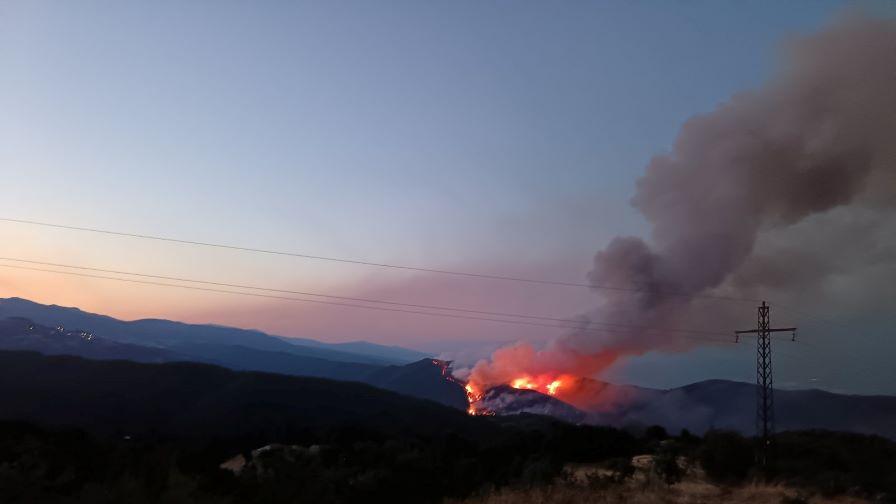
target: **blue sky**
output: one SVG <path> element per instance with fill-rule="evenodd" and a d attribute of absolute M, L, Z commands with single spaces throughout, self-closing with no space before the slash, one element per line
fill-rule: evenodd
<path fill-rule="evenodd" d="M 682 122 L 765 80 L 775 66 L 777 47 L 789 37 L 817 29 L 845 7 L 842 2 L 442 2 L 87 2 L 71 3 L 27 1 L 0 4 L 0 155 L 3 185 L 0 215 L 332 256 L 444 268 L 506 272 L 582 282 L 592 255 L 616 234 L 645 234 L 647 226 L 627 202 L 649 158 L 669 148 Z M 423 347 L 449 341 L 474 342 L 543 337 L 535 332 L 467 326 L 432 329 L 431 322 L 383 320 L 356 325 L 308 322 L 315 316 L 281 305 L 13 271 L 0 282 L 0 292 L 132 318 L 156 316 L 257 327 L 286 334 L 334 340 L 365 339 Z M 403 300 L 400 282 L 420 280 L 357 267 L 233 254 L 0 224 L 15 257 L 336 292 L 384 292 Z M 439 285 L 445 294 L 407 290 L 439 300 L 544 310 L 549 316 L 574 314 L 591 303 L 588 293 L 521 292 L 519 286 L 489 286 L 470 294 L 460 285 Z M 650 381 L 635 365 L 625 379 Z M 649 366 L 677 365 L 674 359 L 709 357 L 682 355 Z"/>
<path fill-rule="evenodd" d="M 793 3 L 784 11 L 771 1 L 746 11 L 725 3 L 601 3 L 560 6 L 541 3 L 394 3 L 389 9 L 369 3 L 319 4 L 273 3 L 260 7 L 242 3 L 190 4 L 99 3 L 90 8 L 22 1 L 4 7 L 3 95 L 3 130 L 10 143 L 3 150 L 4 165 L 20 172 L 13 185 L 19 194 L 38 186 L 96 201 L 77 211 L 64 202 L 28 212 L 57 216 L 63 207 L 71 220 L 229 240 L 236 229 L 241 241 L 286 246 L 299 239 L 308 248 L 334 254 L 432 262 L 503 258 L 509 248 L 535 255 L 582 247 L 589 255 L 611 235 L 639 230 L 640 220 L 626 204 L 645 161 L 668 146 L 682 121 L 763 80 L 774 61 L 774 49 L 784 36 L 818 27 L 836 7 L 822 2 Z M 547 229 L 550 240 L 530 240 Z M 479 246 L 469 251 L 471 236 Z"/>

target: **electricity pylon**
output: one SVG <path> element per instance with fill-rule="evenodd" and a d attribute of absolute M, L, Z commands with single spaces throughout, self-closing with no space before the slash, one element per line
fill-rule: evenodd
<path fill-rule="evenodd" d="M 736 341 L 744 334 L 757 334 L 757 398 L 756 421 L 756 434 L 760 444 L 758 455 L 760 465 L 767 469 L 771 464 L 774 429 L 774 400 L 771 349 L 771 332 L 790 332 L 794 341 L 796 334 L 796 327 L 782 328 L 770 328 L 769 307 L 765 300 L 758 308 L 758 322 L 757 329 L 749 330 L 735 331 Z"/>

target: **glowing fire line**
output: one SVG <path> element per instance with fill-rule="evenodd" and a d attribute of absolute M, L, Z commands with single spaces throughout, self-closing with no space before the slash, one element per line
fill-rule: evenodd
<path fill-rule="evenodd" d="M 540 392 L 548 395 L 555 396 L 563 385 L 563 379 L 551 379 L 544 377 L 540 377 L 536 379 L 528 377 L 521 377 L 510 381 L 509 385 L 513 388 L 523 390 L 531 390 Z M 464 385 L 469 406 L 466 412 L 471 415 L 489 415 L 493 413 L 476 405 L 483 398 L 483 393 L 476 384 L 469 382 Z"/>
<path fill-rule="evenodd" d="M 521 377 L 511 381 L 510 386 L 517 389 L 524 389 L 540 391 L 549 395 L 556 395 L 557 392 L 561 387 L 563 383 L 560 379 L 553 379 L 549 381 L 549 379 L 534 379 L 527 377 Z"/>

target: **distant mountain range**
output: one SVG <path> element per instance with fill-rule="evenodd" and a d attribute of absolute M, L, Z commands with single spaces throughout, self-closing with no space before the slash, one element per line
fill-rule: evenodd
<path fill-rule="evenodd" d="M 99 434 L 138 438 L 235 439 L 250 447 L 257 447 L 275 440 L 286 441 L 301 439 L 311 430 L 337 429 L 348 426 L 391 435 L 433 435 L 454 432 L 471 436 L 490 436 L 491 426 L 456 409 L 358 383 L 256 372 L 237 372 L 217 366 L 187 362 L 150 364 L 122 361 L 100 361 L 68 356 L 46 356 L 33 352 L 0 351 L 0 419 L 33 422 L 44 425 L 75 427 Z"/>
<path fill-rule="evenodd" d="M 253 371 L 361 382 L 398 393 L 441 403 L 459 411 L 468 407 L 462 383 L 452 377 L 446 362 L 426 357 L 409 363 L 408 359 L 423 355 L 407 349 L 357 342 L 333 345 L 312 340 L 290 340 L 253 331 L 217 326 L 185 324 L 163 320 L 124 321 L 71 308 L 41 305 L 23 299 L 0 299 L 0 350 L 31 350 L 47 355 L 69 355 L 97 359 L 113 359 L 149 363 L 188 361 L 220 365 L 234 370 Z M 674 433 L 684 428 L 699 434 L 711 429 L 733 429 L 749 435 L 754 432 L 755 384 L 718 380 L 710 380 L 667 390 L 617 385 L 586 379 L 576 385 L 580 392 L 573 405 L 535 391 L 523 391 L 504 386 L 488 390 L 481 401 L 489 411 L 504 415 L 527 413 L 549 416 L 572 423 L 587 423 L 640 428 L 660 424 Z M 777 430 L 824 429 L 882 435 L 896 440 L 896 397 L 845 395 L 816 390 L 775 390 Z"/>
<path fill-rule="evenodd" d="M 306 347 L 321 348 L 353 355 L 359 355 L 391 361 L 396 363 L 405 362 L 412 362 L 429 357 L 430 354 L 397 346 L 390 346 L 377 344 L 365 341 L 356 341 L 340 343 L 326 343 L 311 339 L 303 338 L 297 338 L 277 337 L 286 342 L 295 345 Z"/>
<path fill-rule="evenodd" d="M 581 401 L 576 407 L 535 391 L 499 387 L 486 392 L 481 405 L 498 414 L 532 413 L 549 415 L 566 421 L 637 428 L 659 424 L 675 434 L 684 428 L 699 435 L 711 429 L 735 430 L 748 435 L 755 433 L 756 385 L 724 380 L 709 380 L 667 390 L 644 388 L 627 385 L 620 386 L 586 379 L 582 385 L 592 390 L 587 401 Z M 816 429 L 874 434 L 896 439 L 896 396 L 870 396 L 837 394 L 819 390 L 775 390 L 776 426 L 778 431 Z"/>
<path fill-rule="evenodd" d="M 444 380 L 441 362 L 425 358 L 406 365 L 406 359 L 426 355 L 398 347 L 390 347 L 363 342 L 329 344 L 306 339 L 294 341 L 269 335 L 259 332 L 216 326 L 186 324 L 162 320 L 122 321 L 106 316 L 87 313 L 78 309 L 43 305 L 20 299 L 0 299 L 0 349 L 37 351 L 46 355 L 69 355 L 95 359 L 118 359 L 152 363 L 186 361 L 216 364 L 236 370 L 256 371 L 363 382 L 416 397 L 433 400 L 463 410 L 468 405 L 461 384 Z"/>
<path fill-rule="evenodd" d="M 202 344 L 231 345 L 266 351 L 282 352 L 305 357 L 311 357 L 333 361 L 383 365 L 407 363 L 430 357 L 424 353 L 398 347 L 379 345 L 362 341 L 332 344 L 309 339 L 288 338 L 270 335 L 256 330 L 248 330 L 216 325 L 189 324 L 159 319 L 145 319 L 133 321 L 123 321 L 111 317 L 85 312 L 77 308 L 41 304 L 19 298 L 0 299 L 0 318 L 22 317 L 50 327 L 60 326 L 71 329 L 79 328 L 91 331 L 94 335 L 106 340 L 152 347 L 175 349 L 179 346 Z"/>
<path fill-rule="evenodd" d="M 51 327 L 37 324 L 26 318 L 13 317 L 0 320 L 0 349 L 9 350 L 30 350 L 49 355 L 71 355 L 94 359 L 105 359 L 128 360 L 139 362 L 156 363 L 190 359 L 189 357 L 167 349 L 143 346 L 112 341 L 95 336 L 92 332 L 78 329 L 67 329 L 59 326 Z"/>
<path fill-rule="evenodd" d="M 673 432 L 686 428 L 694 432 L 701 433 L 709 429 L 730 429 L 749 434 L 755 433 L 756 385 L 747 383 L 722 380 L 708 380 L 668 390 L 641 389 L 642 393 L 616 411 L 598 414 L 593 420 L 619 425 L 630 423 L 663 425 Z M 775 424 L 778 431 L 812 429 L 821 429 L 883 435 L 896 440 L 896 397 L 838 394 L 809 388 L 809 390 L 775 390 Z"/>

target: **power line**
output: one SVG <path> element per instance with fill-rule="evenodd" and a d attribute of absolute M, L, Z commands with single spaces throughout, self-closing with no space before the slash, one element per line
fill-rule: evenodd
<path fill-rule="evenodd" d="M 588 284 L 560 281 L 536 279 L 490 274 L 438 269 L 359 260 L 315 255 L 308 254 L 215 243 L 127 232 L 116 231 L 94 228 L 65 225 L 20 219 L 0 218 L 0 221 L 96 233 L 119 236 L 184 244 L 249 252 L 302 258 L 378 267 L 479 278 L 542 284 L 579 287 L 592 287 Z"/>
<path fill-rule="evenodd" d="M 285 294 L 290 294 L 369 303 L 425 309 L 430 309 L 484 315 L 519 318 L 576 324 L 600 325 L 630 329 L 651 329 L 650 327 L 625 324 L 576 319 L 550 317 L 516 313 L 491 311 L 436 305 L 408 303 L 376 299 L 333 295 L 302 291 L 271 288 L 250 285 L 200 280 L 188 278 L 100 268 L 14 258 L 0 257 L 0 260 L 90 271 L 112 274 L 200 284 L 216 286 L 255 290 Z M 687 329 L 669 329 L 664 331 L 669 332 L 723 336 L 724 332 Z"/>
<path fill-rule="evenodd" d="M 442 313 L 411 310 L 378 306 L 372 306 L 312 299 L 306 299 L 283 296 L 245 292 L 187 285 L 114 277 L 67 271 L 50 270 L 41 268 L 0 264 L 0 267 L 90 278 L 157 286 L 247 296 L 298 302 L 303 302 L 352 308 L 394 312 L 448 318 L 473 320 L 562 329 L 573 329 L 584 332 L 596 334 L 625 334 L 605 329 L 597 329 L 579 328 L 568 325 L 545 324 L 534 322 Z M 679 335 L 677 337 L 707 341 L 718 343 L 734 343 L 729 340 L 705 338 L 694 336 Z"/>
<path fill-rule="evenodd" d="M 29 220 L 0 217 L 0 221 L 14 223 L 127 237 L 214 248 L 325 261 L 411 271 L 423 272 L 473 278 L 558 286 L 579 287 L 626 292 L 643 292 L 650 291 L 669 296 L 709 299 L 753 303 L 760 300 L 730 296 L 693 294 L 673 291 L 655 291 L 650 289 L 586 283 L 580 283 L 471 272 L 412 266 L 333 257 L 224 244 L 182 239 L 137 233 L 67 225 Z"/>

